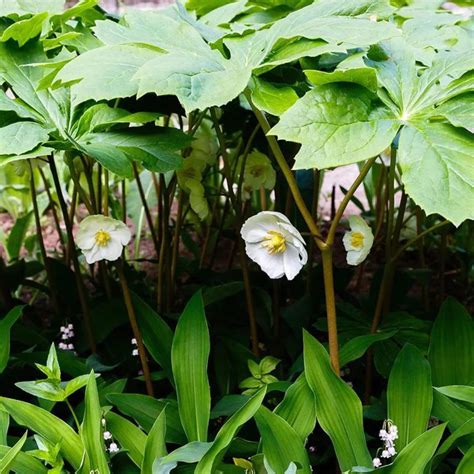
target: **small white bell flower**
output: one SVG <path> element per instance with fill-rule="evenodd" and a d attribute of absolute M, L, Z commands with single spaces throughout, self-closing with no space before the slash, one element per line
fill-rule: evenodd
<path fill-rule="evenodd" d="M 115 453 L 119 451 L 118 445 L 114 442 L 113 442 L 109 445 L 109 449 L 108 447 L 110 453 Z"/>
<path fill-rule="evenodd" d="M 373 467 L 377 468 L 381 466 L 382 464 L 381 460 L 377 457 L 373 459 Z"/>
<path fill-rule="evenodd" d="M 128 227 L 121 221 L 101 215 L 92 215 L 87 217 L 80 223 L 79 230 L 76 236 L 76 242 L 84 255 L 88 264 L 92 264 L 100 260 L 116 261 L 120 256 L 124 246 L 128 244 L 131 238 L 131 233 Z"/>
<path fill-rule="evenodd" d="M 112 435 L 109 431 L 105 431 L 103 434 L 103 436 L 104 440 L 108 440 L 112 439 Z"/>
<path fill-rule="evenodd" d="M 247 219 L 241 228 L 241 235 L 246 244 L 246 252 L 249 257 L 258 264 L 261 268 L 270 278 L 275 279 L 286 276 L 288 280 L 292 280 L 306 263 L 308 258 L 304 241 L 300 233 L 290 222 L 287 217 L 278 212 L 263 211 Z"/>
<path fill-rule="evenodd" d="M 374 237 L 371 229 L 361 216 L 351 215 L 348 219 L 351 230 L 345 233 L 343 240 L 344 246 L 347 252 L 347 263 L 350 265 L 358 265 L 365 260 L 370 251 L 373 244 Z"/>

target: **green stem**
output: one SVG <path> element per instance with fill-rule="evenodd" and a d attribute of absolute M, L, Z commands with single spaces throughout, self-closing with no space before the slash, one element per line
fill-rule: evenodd
<path fill-rule="evenodd" d="M 322 257 L 323 273 L 325 293 L 326 309 L 328 329 L 329 347 L 330 357 L 332 366 L 336 374 L 340 374 L 339 353 L 337 325 L 337 320 L 335 298 L 333 268 L 333 248 L 330 246 L 323 249 L 321 253 Z"/>
<path fill-rule="evenodd" d="M 78 432 L 80 431 L 80 423 L 71 404 L 67 398 L 66 397 L 65 402 L 69 409 L 71 413 L 77 428 Z"/>
<path fill-rule="evenodd" d="M 307 207 L 302 196 L 295 178 L 280 148 L 276 139 L 273 135 L 267 135 L 271 128 L 263 113 L 257 108 L 256 108 L 251 99 L 251 95 L 249 91 L 245 91 L 246 97 L 265 135 L 274 156 L 281 170 L 284 175 L 296 204 L 308 227 L 312 235 L 317 238 L 316 243 L 321 250 L 325 247 L 325 243 L 322 240 L 321 234 L 316 223 L 313 218 L 310 211 Z"/>

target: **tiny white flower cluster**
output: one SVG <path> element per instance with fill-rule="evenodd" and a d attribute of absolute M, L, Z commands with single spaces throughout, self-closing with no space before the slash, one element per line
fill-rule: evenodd
<path fill-rule="evenodd" d="M 132 338 L 131 341 L 132 346 L 134 347 L 132 351 L 132 355 L 135 356 L 139 356 L 138 345 L 137 347 L 137 342 L 136 338 Z"/>
<path fill-rule="evenodd" d="M 75 347 L 74 346 L 71 342 L 71 339 L 75 336 L 73 324 L 69 324 L 66 326 L 62 326 L 60 327 L 61 337 L 61 341 L 58 345 L 59 349 L 63 350 L 67 350 L 74 351 Z"/>
<path fill-rule="evenodd" d="M 118 446 L 113 440 L 112 433 L 106 430 L 103 433 L 103 439 L 107 442 L 109 442 L 108 445 L 107 449 L 111 454 L 116 453 L 120 450 Z M 105 430 L 106 424 L 106 420 L 102 418 L 102 425 Z"/>
<path fill-rule="evenodd" d="M 392 457 L 397 454 L 395 448 L 395 440 L 398 439 L 398 430 L 397 426 L 393 424 L 392 420 L 385 420 L 382 428 L 379 433 L 379 437 L 384 443 L 384 447 L 381 453 L 379 458 L 378 453 L 381 450 L 379 449 L 377 453 L 377 457 L 373 458 L 373 466 L 376 468 L 380 467 L 382 464 L 381 458 L 388 459 Z"/>

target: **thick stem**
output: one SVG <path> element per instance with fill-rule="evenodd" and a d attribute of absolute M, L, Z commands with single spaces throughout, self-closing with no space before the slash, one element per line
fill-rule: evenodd
<path fill-rule="evenodd" d="M 77 289 L 85 324 L 86 333 L 91 352 L 96 353 L 96 345 L 92 329 L 91 316 L 90 310 L 87 301 L 86 292 L 81 273 L 80 265 L 78 260 L 74 243 L 74 239 L 72 227 L 72 223 L 69 219 L 68 210 L 63 196 L 55 162 L 52 155 L 48 159 L 52 175 L 61 209 L 62 212 L 68 238 L 68 243 L 71 252 L 70 254 L 74 269 Z"/>
<path fill-rule="evenodd" d="M 119 261 L 117 265 L 117 270 L 122 290 L 127 312 L 134 336 L 137 342 L 137 346 L 145 381 L 148 396 L 154 396 L 154 391 L 146 352 L 141 335 L 132 301 L 130 292 L 123 270 L 123 262 Z"/>
<path fill-rule="evenodd" d="M 326 246 L 322 241 L 319 229 L 304 201 L 295 178 L 281 150 L 275 137 L 267 134 L 271 128 L 265 116 L 259 109 L 255 107 L 251 100 L 251 96 L 249 91 L 245 92 L 248 101 L 265 135 L 274 156 L 286 180 L 296 204 L 308 227 L 312 235 L 320 239 L 316 239 L 316 243 L 321 250 Z"/>
<path fill-rule="evenodd" d="M 333 265 L 333 252 L 332 247 L 326 247 L 322 252 L 322 260 L 324 284 L 325 290 L 326 308 L 328 329 L 329 345 L 330 358 L 332 366 L 336 374 L 340 374 L 339 355 L 336 309 L 334 288 Z"/>

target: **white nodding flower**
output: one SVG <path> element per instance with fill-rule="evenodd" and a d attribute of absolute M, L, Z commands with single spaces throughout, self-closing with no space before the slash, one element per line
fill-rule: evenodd
<path fill-rule="evenodd" d="M 247 255 L 260 266 L 263 271 L 271 278 L 275 279 L 286 276 L 288 280 L 292 280 L 306 263 L 308 258 L 304 240 L 299 232 L 290 222 L 287 217 L 278 212 L 263 211 L 247 219 L 241 228 L 241 235 L 245 242 Z"/>
<path fill-rule="evenodd" d="M 139 353 L 138 349 L 133 349 L 132 351 L 132 355 L 134 356 L 138 356 L 139 354 Z"/>
<path fill-rule="evenodd" d="M 381 466 L 382 464 L 381 460 L 377 457 L 375 458 L 374 458 L 372 462 L 373 462 L 373 467 L 377 468 Z"/>
<path fill-rule="evenodd" d="M 76 242 L 84 255 L 88 264 L 92 264 L 100 260 L 116 261 L 120 256 L 124 246 L 128 244 L 131 238 L 131 233 L 128 227 L 121 221 L 101 215 L 92 215 L 87 217 L 80 223 L 79 230 L 76 236 Z"/>
<path fill-rule="evenodd" d="M 109 449 L 108 447 L 110 453 L 115 453 L 119 451 L 118 445 L 114 442 L 113 442 L 109 445 Z"/>
<path fill-rule="evenodd" d="M 344 246 L 347 252 L 347 263 L 351 265 L 358 265 L 365 260 L 370 251 L 373 244 L 374 237 L 371 229 L 362 217 L 354 215 L 348 217 L 350 227 L 350 231 L 346 232 L 343 238 Z"/>
<path fill-rule="evenodd" d="M 105 431 L 103 434 L 103 436 L 104 440 L 108 440 L 112 439 L 112 435 L 109 431 Z"/>

